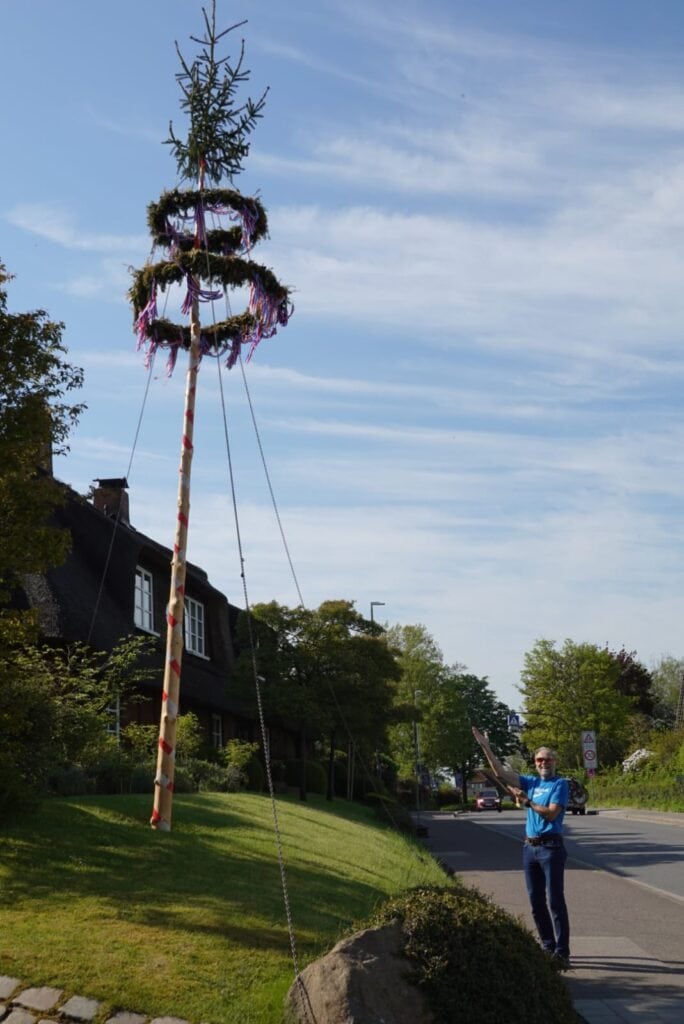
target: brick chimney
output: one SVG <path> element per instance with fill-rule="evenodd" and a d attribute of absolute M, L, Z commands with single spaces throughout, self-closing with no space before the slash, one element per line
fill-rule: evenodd
<path fill-rule="evenodd" d="M 94 507 L 109 517 L 116 518 L 121 522 L 130 525 L 129 512 L 129 497 L 127 492 L 128 484 L 126 478 L 95 479 L 98 486 L 91 489 Z"/>

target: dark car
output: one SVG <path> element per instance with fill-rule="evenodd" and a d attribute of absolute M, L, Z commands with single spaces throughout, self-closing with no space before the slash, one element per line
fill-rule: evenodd
<path fill-rule="evenodd" d="M 485 810 L 495 810 L 501 813 L 501 799 L 497 790 L 493 789 L 483 789 L 475 798 L 475 810 L 479 812 Z"/>
<path fill-rule="evenodd" d="M 566 810 L 574 814 L 586 815 L 586 806 L 588 798 L 588 792 L 580 782 L 574 778 L 567 778 L 569 790 L 569 802 Z"/>

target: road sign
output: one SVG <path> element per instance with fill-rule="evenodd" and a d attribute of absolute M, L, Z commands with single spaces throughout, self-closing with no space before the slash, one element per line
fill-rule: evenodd
<path fill-rule="evenodd" d="M 584 768 L 588 770 L 595 770 L 597 766 L 596 735 L 595 731 L 591 730 L 584 730 L 581 737 Z"/>

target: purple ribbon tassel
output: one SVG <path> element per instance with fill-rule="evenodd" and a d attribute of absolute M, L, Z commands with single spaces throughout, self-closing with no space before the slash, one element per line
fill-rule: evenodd
<path fill-rule="evenodd" d="M 158 316 L 156 299 L 157 297 L 157 288 L 156 281 L 153 279 L 150 290 L 150 297 L 147 303 L 135 321 L 135 328 L 138 338 L 137 351 L 151 338 L 151 324 Z"/>
<path fill-rule="evenodd" d="M 222 292 L 218 290 L 202 289 L 195 278 L 189 272 L 187 275 L 187 291 L 180 311 L 185 315 L 190 313 L 195 300 L 202 302 L 214 301 L 221 298 Z"/>
<path fill-rule="evenodd" d="M 249 251 L 252 244 L 255 232 L 257 220 L 255 213 L 246 206 L 241 209 L 229 214 L 232 221 L 240 221 L 242 230 L 241 242 L 244 250 Z"/>

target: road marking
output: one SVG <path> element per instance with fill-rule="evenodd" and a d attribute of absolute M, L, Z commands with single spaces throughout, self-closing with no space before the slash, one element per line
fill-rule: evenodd
<path fill-rule="evenodd" d="M 596 872 L 605 872 L 656 894 L 684 905 L 684 897 L 662 889 L 629 876 L 614 868 L 594 864 L 584 860 L 574 854 L 568 853 L 568 865 L 573 861 Z M 512 835 L 507 831 L 492 825 L 481 823 L 481 827 L 493 831 L 497 834 L 521 842 L 520 837 Z"/>

